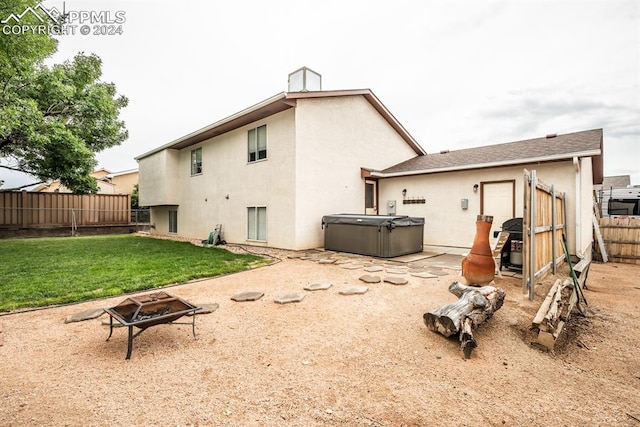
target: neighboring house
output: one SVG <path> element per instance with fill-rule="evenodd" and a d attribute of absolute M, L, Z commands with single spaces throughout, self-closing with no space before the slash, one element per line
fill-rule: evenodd
<path fill-rule="evenodd" d="M 567 205 L 567 231 L 571 252 L 580 256 L 589 256 L 592 240 L 593 189 L 595 184 L 601 183 L 603 178 L 603 129 L 597 129 L 560 135 L 554 134 L 539 138 L 481 147 L 418 156 L 382 170 L 363 169 L 363 175 L 369 179 L 377 179 L 380 201 L 396 201 L 396 214 L 425 217 L 425 244 L 462 247 L 471 247 L 474 236 L 476 214 L 490 215 L 494 217 L 492 231 L 499 230 L 503 222 L 508 219 L 523 216 L 524 184 L 524 169 L 536 170 L 538 179 L 565 194 Z M 403 204 L 404 199 L 411 200 L 424 198 L 424 203 Z"/>
<path fill-rule="evenodd" d="M 151 206 L 151 222 L 155 224 L 154 233 L 205 239 L 217 224 L 222 224 L 223 238 L 231 243 L 248 243 L 296 250 L 323 247 L 322 215 L 341 213 L 395 214 L 426 217 L 424 244 L 470 247 L 474 236 L 476 214 L 495 215 L 494 228 L 509 218 L 522 217 L 523 169 L 536 169 L 540 179 L 567 193 L 569 228 L 576 233 L 570 240 L 582 254 L 591 244 L 592 185 L 602 181 L 602 129 L 511 143 L 428 155 L 370 90 L 309 91 L 281 93 L 222 120 L 137 157 L 140 173 L 140 205 Z M 420 203 L 403 204 L 403 199 L 418 199 Z"/>
<path fill-rule="evenodd" d="M 132 194 L 135 186 L 138 182 L 138 169 L 127 170 L 113 173 L 104 168 L 100 168 L 89 175 L 97 179 L 98 190 L 98 194 Z M 62 185 L 60 181 L 57 180 L 50 183 L 37 185 L 32 191 L 37 192 L 63 192 L 67 193 L 71 191 Z"/>

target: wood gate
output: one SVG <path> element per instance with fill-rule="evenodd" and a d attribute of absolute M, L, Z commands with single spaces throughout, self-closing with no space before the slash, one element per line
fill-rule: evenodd
<path fill-rule="evenodd" d="M 550 272 L 556 274 L 558 264 L 564 260 L 565 256 L 562 239 L 562 235 L 566 233 L 566 194 L 556 190 L 553 185 L 549 186 L 539 181 L 535 170 L 529 171 L 525 169 L 524 174 L 523 242 L 523 291 L 528 294 L 529 300 L 533 300 L 535 283 Z"/>

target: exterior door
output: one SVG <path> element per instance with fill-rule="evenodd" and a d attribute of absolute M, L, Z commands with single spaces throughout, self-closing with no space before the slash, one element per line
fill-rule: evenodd
<path fill-rule="evenodd" d="M 365 180 L 365 214 L 370 215 L 378 215 L 377 200 L 377 181 L 371 180 Z"/>
<path fill-rule="evenodd" d="M 487 182 L 481 183 L 481 210 L 480 214 L 493 216 L 493 221 L 490 233 L 490 237 L 492 244 L 494 241 L 494 231 L 499 231 L 503 223 L 515 216 L 515 181 L 505 181 Z"/>

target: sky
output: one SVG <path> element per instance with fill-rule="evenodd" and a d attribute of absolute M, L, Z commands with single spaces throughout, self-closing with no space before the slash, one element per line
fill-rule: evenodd
<path fill-rule="evenodd" d="M 103 81 L 115 83 L 119 93 L 129 97 L 129 105 L 120 113 L 129 131 L 129 140 L 97 155 L 98 165 L 114 172 L 138 167 L 135 157 L 286 90 L 288 74 L 305 65 L 322 75 L 322 90 L 370 88 L 428 153 L 481 146 L 600 128 L 604 131 L 604 176 L 630 175 L 632 184 L 640 185 L 640 0 L 447 0 L 400 0 L 396 2 L 279 0 L 265 1 L 65 0 L 66 11 L 109 12 L 112 20 L 119 11 L 121 35 L 70 34 L 59 36 L 58 51 L 47 63 L 60 63 L 80 52 L 97 54 L 103 61 Z M 0 169 L 6 188 L 26 180 Z M 46 0 L 44 6 L 63 10 L 63 0 Z"/>

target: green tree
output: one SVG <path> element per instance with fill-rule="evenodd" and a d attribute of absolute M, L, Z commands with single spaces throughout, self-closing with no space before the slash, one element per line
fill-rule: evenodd
<path fill-rule="evenodd" d="M 89 176 L 96 166 L 95 153 L 122 143 L 129 136 L 124 123 L 119 118 L 120 110 L 128 104 L 128 98 L 118 95 L 114 84 L 100 81 L 102 62 L 98 56 L 79 53 L 72 60 L 49 67 L 43 61 L 55 53 L 58 42 L 48 34 L 24 32 L 20 34 L 5 34 L 0 31 L 0 167 L 27 173 L 43 182 L 58 179 L 68 188 L 77 193 L 96 192 L 98 187 L 94 178 Z M 20 13 L 30 6 L 35 7 L 37 3 L 32 0 L 5 0 L 0 7 L 0 19 L 4 19 L 12 13 Z M 21 19 L 21 24 L 36 19 L 32 14 L 25 14 Z"/>

